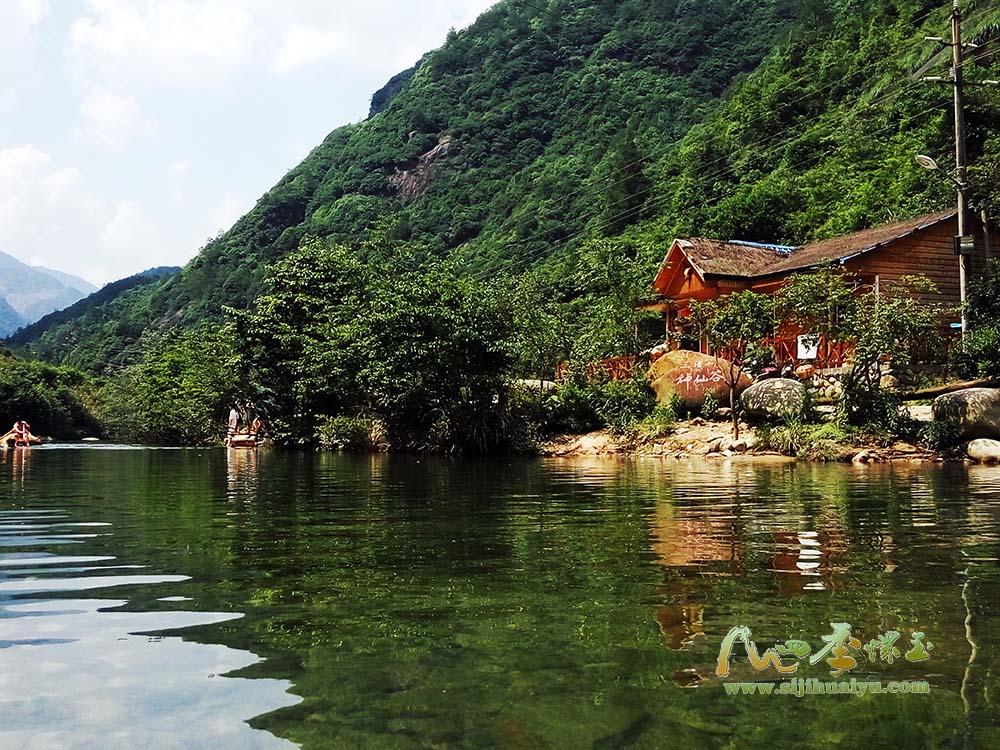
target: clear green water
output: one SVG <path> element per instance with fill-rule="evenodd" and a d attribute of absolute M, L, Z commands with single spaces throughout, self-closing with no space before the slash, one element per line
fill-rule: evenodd
<path fill-rule="evenodd" d="M 175 450 L 43 448 L 0 454 L 0 748 L 597 748 L 999 748 L 1000 596 L 1000 469 L 954 466 L 880 467 L 495 459 L 469 462 L 407 458 Z M 841 620 L 867 639 L 887 630 L 924 631 L 935 646 L 930 661 L 859 664 L 850 677 L 930 682 L 931 695 L 827 696 L 728 696 L 714 671 L 721 639 L 733 625 L 748 624 L 761 648 L 794 637 L 815 644 Z M 733 661 L 733 679 L 757 679 L 740 646 Z M 821 663 L 798 676 L 830 678 Z"/>

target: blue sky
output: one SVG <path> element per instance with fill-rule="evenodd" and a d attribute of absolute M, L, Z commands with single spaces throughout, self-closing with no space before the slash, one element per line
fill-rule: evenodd
<path fill-rule="evenodd" d="M 495 0 L 0 0 L 0 250 L 27 262 L 72 272 L 99 284 L 157 265 L 186 263 L 211 236 L 228 227 L 335 127 L 365 118 L 371 94 L 393 75 L 442 42 L 450 27 L 466 27 Z"/>

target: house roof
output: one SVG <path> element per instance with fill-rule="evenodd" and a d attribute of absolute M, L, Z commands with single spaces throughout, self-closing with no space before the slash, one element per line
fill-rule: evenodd
<path fill-rule="evenodd" d="M 830 261 L 840 261 L 872 251 L 892 242 L 956 217 L 957 213 L 956 209 L 949 209 L 833 238 L 809 244 L 798 248 L 783 262 L 776 265 L 769 273 L 779 273 L 809 268 Z"/>
<path fill-rule="evenodd" d="M 712 276 L 747 278 L 758 278 L 812 268 L 825 262 L 840 261 L 874 250 L 894 241 L 955 217 L 956 209 L 950 209 L 873 228 L 834 238 L 796 247 L 755 243 L 737 240 L 726 241 L 700 238 L 679 239 L 675 242 L 701 277 Z"/>
<path fill-rule="evenodd" d="M 767 273 L 769 269 L 788 258 L 795 248 L 776 245 L 770 245 L 734 240 L 725 241 L 703 238 L 678 239 L 677 243 L 689 261 L 704 279 L 705 275 L 724 276 L 755 276 Z"/>

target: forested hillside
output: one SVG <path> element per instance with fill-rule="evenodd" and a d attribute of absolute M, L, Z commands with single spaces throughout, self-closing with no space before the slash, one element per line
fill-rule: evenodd
<path fill-rule="evenodd" d="M 950 184 L 915 167 L 913 153 L 932 153 L 947 164 L 950 145 L 949 85 L 920 83 L 920 75 L 945 71 L 947 50 L 922 40 L 925 34 L 947 34 L 947 6 L 925 0 L 657 0 L 504 0 L 380 92 L 367 121 L 337 129 L 227 233 L 213 241 L 179 275 L 117 296 L 114 309 L 37 326 L 16 343 L 27 354 L 95 369 L 133 360 L 144 332 L 220 319 L 223 306 L 250 307 L 268 267 L 311 237 L 347 245 L 362 254 L 382 242 L 412 258 L 449 257 L 476 279 L 539 267 L 556 298 L 570 302 L 599 298 L 613 285 L 579 254 L 590 239 L 623 237 L 619 252 L 650 265 L 675 232 L 791 243 L 814 239 L 939 207 L 952 199 Z M 996 91 L 975 87 L 970 100 L 970 145 L 977 198 L 995 192 L 1000 164 Z M 967 68 L 969 78 L 991 77 L 997 35 L 992 2 L 967 7 L 967 34 L 980 44 Z"/>
<path fill-rule="evenodd" d="M 429 54 L 392 100 L 375 103 L 384 110 L 362 123 L 337 129 L 227 233 L 209 244 L 180 274 L 157 287 L 135 290 L 117 302 L 121 323 L 73 321 L 34 331 L 34 341 L 19 340 L 24 351 L 50 359 L 101 369 L 109 358 L 127 360 L 138 324 L 191 323 L 220 316 L 222 305 L 247 306 L 258 290 L 267 265 L 291 252 L 307 235 L 358 245 L 373 229 L 439 256 L 455 254 L 477 270 L 532 266 L 594 219 L 599 205 L 614 213 L 620 189 L 632 187 L 612 176 L 636 154 L 657 152 L 704 118 L 737 80 L 754 69 L 785 33 L 792 15 L 784 0 L 656 0 L 560 0 L 528 3 L 504 0 L 467 29 L 453 33 L 442 48 Z M 631 165 L 642 183 L 641 165 Z"/>
<path fill-rule="evenodd" d="M 52 353 L 52 359 L 74 366 L 84 363 L 107 362 L 125 346 L 134 343 L 142 334 L 148 321 L 141 313 L 130 327 L 127 313 L 132 310 L 141 292 L 140 288 L 149 286 L 160 280 L 181 272 L 178 267 L 156 267 L 108 284 L 65 308 L 52 312 L 18 331 L 7 339 L 8 345 L 15 347 L 35 340 L 37 336 L 49 332 L 68 332 L 57 339 L 62 345 L 62 351 Z M 113 336 L 102 339 L 89 338 L 84 344 L 72 335 L 73 330 L 106 330 L 110 325 L 113 329 Z M 99 340 L 116 347 L 112 350 L 98 350 L 91 348 Z"/>

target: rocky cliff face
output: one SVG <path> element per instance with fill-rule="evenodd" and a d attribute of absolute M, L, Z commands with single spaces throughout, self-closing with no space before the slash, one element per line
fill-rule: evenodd
<path fill-rule="evenodd" d="M 390 176 L 390 183 L 396 188 L 398 196 L 403 203 L 411 202 L 424 193 L 432 181 L 435 171 L 441 161 L 456 153 L 458 149 L 458 145 L 450 135 L 444 135 L 439 140 L 435 147 L 421 155 L 413 167 L 405 170 L 397 168 L 394 174 Z"/>
<path fill-rule="evenodd" d="M 417 65 L 401 72 L 392 77 L 383 87 L 373 94 L 370 107 L 369 118 L 385 110 L 391 102 L 402 90 L 405 85 L 414 75 L 420 66 L 419 62 Z"/>

